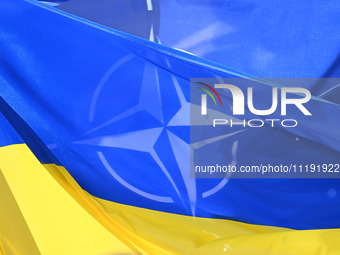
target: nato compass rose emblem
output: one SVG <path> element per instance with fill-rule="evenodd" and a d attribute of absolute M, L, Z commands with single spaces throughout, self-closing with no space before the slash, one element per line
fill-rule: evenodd
<path fill-rule="evenodd" d="M 168 69 L 161 68 L 132 54 L 124 56 L 107 70 L 95 89 L 89 110 L 89 120 L 92 128 L 87 132 L 75 143 L 93 150 L 93 157 L 98 161 L 98 165 L 105 172 L 106 184 L 102 188 L 106 190 L 111 190 L 109 200 L 117 201 L 115 194 L 124 195 L 125 203 L 134 205 L 151 203 L 153 208 L 173 207 L 173 211 L 184 212 L 190 215 L 195 215 L 197 202 L 210 196 L 223 189 L 228 182 L 229 178 L 201 180 L 190 177 L 190 150 L 195 150 L 223 139 L 230 139 L 230 146 L 229 151 L 232 164 L 236 165 L 237 155 L 237 141 L 234 135 L 245 130 L 228 133 L 201 141 L 190 145 L 190 107 L 196 107 L 200 109 L 200 105 L 190 105 L 190 82 L 168 71 L 173 68 L 167 59 L 164 59 Z"/>

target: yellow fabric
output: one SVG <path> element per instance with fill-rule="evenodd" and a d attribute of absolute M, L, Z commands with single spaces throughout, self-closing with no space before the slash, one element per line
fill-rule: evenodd
<path fill-rule="evenodd" d="M 64 168 L 51 164 L 42 166 L 24 144 L 7 146 L 0 148 L 0 235 L 1 245 L 0 254 L 7 255 L 15 254 L 22 255 L 33 255 L 37 254 L 50 255 L 123 254 L 205 254 L 211 255 L 220 254 L 251 255 L 285 255 L 289 254 L 306 255 L 340 255 L 340 229 L 334 229 L 301 231 L 282 228 L 248 224 L 226 220 L 198 218 L 155 211 L 116 203 L 97 198 L 82 190 Z"/>
<path fill-rule="evenodd" d="M 1 247 L 5 255 L 12 254 L 10 250 L 14 250 L 13 254 L 24 255 L 44 254 L 49 255 L 84 255 L 134 254 L 130 248 L 116 237 L 85 210 L 49 173 L 39 162 L 25 145 L 12 145 L 0 148 L 0 163 L 1 175 L 0 184 L 1 190 L 0 199 L 1 203 L 0 224 Z"/>

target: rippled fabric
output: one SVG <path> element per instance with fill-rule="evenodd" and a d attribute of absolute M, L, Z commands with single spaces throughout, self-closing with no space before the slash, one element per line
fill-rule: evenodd
<path fill-rule="evenodd" d="M 290 3 L 281 1 L 275 5 L 262 1 L 138 1 L 114 1 L 102 0 L 95 5 L 90 1 L 60 1 L 52 3 L 55 7 L 36 1 L 2 0 L 0 4 L 0 95 L 1 125 L 0 146 L 25 142 L 41 163 L 62 165 L 82 188 L 96 198 L 157 211 L 190 216 L 232 220 L 245 223 L 303 230 L 340 228 L 340 212 L 339 179 L 191 179 L 189 175 L 190 119 L 190 77 L 240 77 L 245 78 L 290 77 L 338 77 L 339 26 L 336 2 L 310 4 L 305 1 Z M 310 90 L 313 96 L 311 105 L 316 117 L 304 120 L 300 126 L 290 131 L 280 128 L 247 129 L 230 137 L 230 152 L 235 150 L 237 154 L 225 156 L 227 161 L 235 160 L 239 163 L 266 159 L 279 162 L 313 159 L 318 163 L 324 161 L 338 163 L 340 150 L 338 129 L 340 124 L 339 87 L 325 83 L 300 84 Z"/>

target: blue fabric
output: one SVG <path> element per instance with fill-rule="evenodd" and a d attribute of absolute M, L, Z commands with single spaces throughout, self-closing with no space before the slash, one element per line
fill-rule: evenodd
<path fill-rule="evenodd" d="M 177 0 L 173 1 L 163 0 L 155 0 L 149 1 L 152 11 L 148 11 L 147 0 L 69 0 L 59 4 L 58 8 L 105 25 L 149 40 L 151 28 L 154 28 L 155 37 L 160 39 L 162 44 L 190 52 L 196 55 L 228 66 L 259 77 L 338 77 L 339 69 L 339 50 L 340 38 L 339 29 L 340 19 L 339 15 L 340 7 L 337 1 L 333 0 L 326 3 L 318 1 L 312 4 L 307 0 L 297 2 L 293 0 L 269 2 L 265 0 L 252 1 L 244 0 Z"/>
<path fill-rule="evenodd" d="M 18 144 L 23 143 L 22 139 L 20 137 L 15 131 L 11 125 L 9 124 L 7 120 L 0 111 L 0 147 L 1 147 L 13 144 Z M 1 97 L 0 99 L 1 101 Z"/>
<path fill-rule="evenodd" d="M 340 227 L 340 212 L 339 179 L 230 179 L 225 183 L 220 179 L 190 179 L 186 158 L 190 140 L 189 123 L 190 77 L 318 77 L 338 75 L 337 57 L 339 44 L 337 4 L 327 4 L 307 5 L 307 1 L 287 3 L 280 0 L 279 8 L 263 1 L 159 1 L 160 15 L 159 32 L 155 32 L 162 44 L 157 44 L 33 1 L 1 0 L 0 5 L 0 94 L 13 111 L 0 110 L 28 145 L 35 144 L 42 150 L 54 155 L 41 160 L 62 164 L 83 188 L 95 196 L 116 202 L 179 214 L 230 219 L 251 223 L 305 229 Z M 275 161 L 297 160 L 302 157 L 336 162 L 339 158 L 339 88 L 333 88 L 329 85 L 307 84 L 314 97 L 330 90 L 321 97 L 313 99 L 312 108 L 322 110 L 314 119 L 306 120 L 300 127 L 290 131 L 278 128 L 247 131 L 230 139 L 230 145 L 238 141 L 239 160 L 258 160 L 260 156 Z M 190 35 L 197 33 L 198 44 L 192 45 Z M 174 49 L 179 44 L 181 49 L 193 52 L 196 56 Z M 28 130 L 34 133 L 32 137 L 22 135 Z M 16 114 L 26 125 L 18 125 Z M 221 187 L 217 193 L 212 192 L 217 187 Z M 144 22 L 149 30 L 151 23 Z M 59 8 L 68 3 L 61 2 Z M 141 33 L 147 40 L 147 34 Z"/>
<path fill-rule="evenodd" d="M 36 134 L 18 115 L 4 100 L 1 96 L 0 98 L 0 135 L 0 146 L 5 146 L 15 144 L 21 144 L 25 141 L 37 158 L 43 163 L 54 163 L 60 165 L 60 163 Z M 4 114 L 6 117 L 5 119 Z"/>

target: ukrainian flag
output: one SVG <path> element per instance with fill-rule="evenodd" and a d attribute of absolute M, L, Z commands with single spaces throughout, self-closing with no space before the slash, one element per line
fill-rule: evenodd
<path fill-rule="evenodd" d="M 340 5 L 335 1 L 269 1 L 180 0 L 176 1 L 154 0 L 43 1 L 27 0 L 0 0 L 0 255 L 25 255 L 194 254 L 280 255 L 293 254 L 340 255 L 340 179 L 198 179 L 190 178 L 189 162 L 190 142 L 190 79 L 209 77 L 238 77 L 255 80 L 259 77 L 339 77 L 340 19 Z M 253 162 L 264 159 L 276 162 L 310 160 L 340 163 L 340 128 L 339 87 L 327 83 L 301 84 L 313 94 L 313 111 L 316 117 L 305 121 L 294 130 L 288 131 L 282 128 L 238 129 L 230 135 L 227 159 L 239 164 L 246 160 Z"/>

